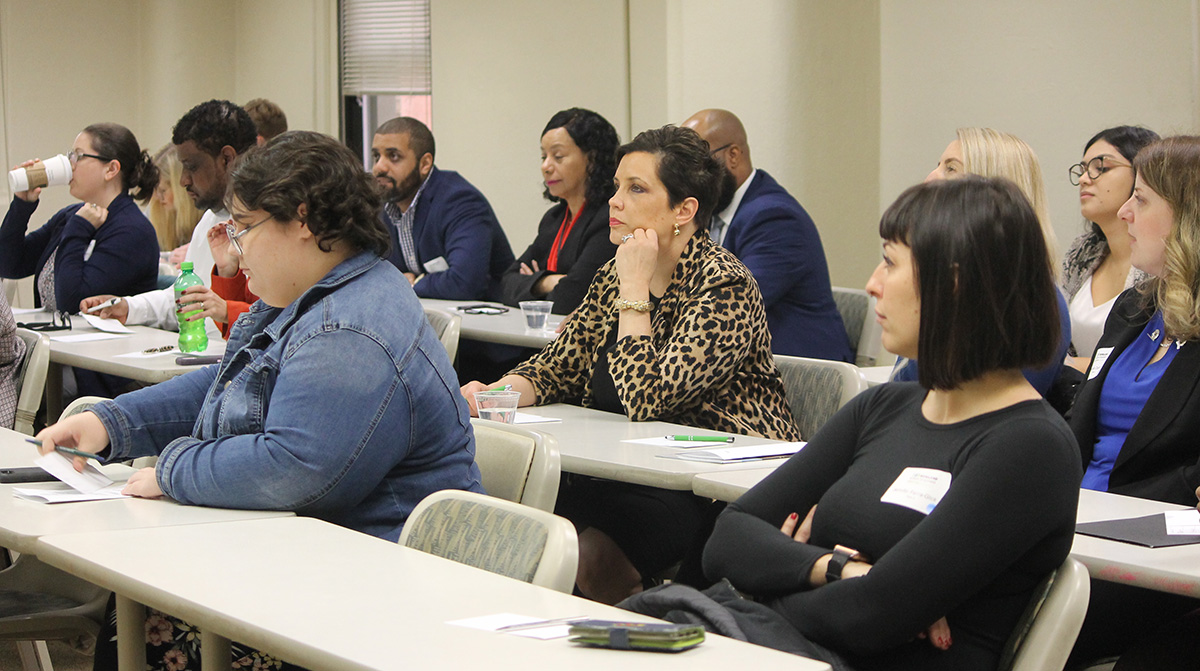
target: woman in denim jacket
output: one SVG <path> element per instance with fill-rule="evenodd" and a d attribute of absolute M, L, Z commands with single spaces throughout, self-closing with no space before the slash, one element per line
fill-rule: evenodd
<path fill-rule="evenodd" d="M 313 132 L 292 132 L 246 154 L 232 174 L 227 231 L 251 290 L 261 298 L 232 325 L 224 362 L 97 405 L 40 432 L 44 453 L 64 444 L 117 460 L 158 453 L 157 467 L 136 471 L 123 492 L 142 497 L 168 496 L 182 503 L 245 509 L 291 510 L 394 541 L 415 504 L 428 494 L 448 487 L 482 492 L 467 411 L 446 352 L 433 333 L 408 282 L 384 260 L 389 238 L 378 217 L 380 195 L 351 152 L 333 139 Z M 178 668 L 181 660 L 198 658 L 198 640 L 191 626 L 152 611 L 147 627 L 149 669 Z M 245 666 L 279 661 L 234 643 L 234 660 Z M 115 667 L 115 646 L 102 633 L 95 668 Z"/>
<path fill-rule="evenodd" d="M 261 298 L 232 328 L 223 362 L 96 406 L 41 432 L 44 453 L 64 444 L 114 459 L 159 454 L 158 466 L 135 473 L 124 491 L 140 497 L 168 496 L 182 503 L 248 509 L 292 510 L 395 541 L 411 509 L 427 494 L 447 487 L 481 491 L 467 411 L 445 351 L 427 324 L 417 299 L 395 268 L 381 260 L 389 239 L 377 216 L 380 196 L 349 150 L 317 132 L 292 132 L 245 156 L 233 173 L 229 209 L 233 216 L 230 237 L 252 291 Z"/>

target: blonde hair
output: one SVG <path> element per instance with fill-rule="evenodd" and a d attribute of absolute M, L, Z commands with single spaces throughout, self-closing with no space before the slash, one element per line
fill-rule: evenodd
<path fill-rule="evenodd" d="M 173 144 L 168 144 L 158 151 L 153 159 L 160 172 L 160 179 L 166 179 L 173 198 L 173 207 L 169 210 L 156 198 L 151 199 L 148 216 L 157 233 L 160 249 L 167 251 L 172 250 L 190 241 L 193 231 L 201 216 L 190 197 L 180 183 L 182 165 Z"/>
<path fill-rule="evenodd" d="M 1200 339 L 1200 136 L 1174 136 L 1152 143 L 1138 153 L 1133 162 L 1137 175 L 1143 183 L 1166 201 L 1173 213 L 1173 225 L 1165 241 L 1163 276 L 1153 278 L 1139 287 L 1144 296 L 1152 296 L 1162 313 L 1167 334 L 1176 340 L 1187 341 Z"/>
<path fill-rule="evenodd" d="M 1040 224 L 1052 268 L 1057 269 L 1057 239 L 1050 223 L 1041 168 L 1036 154 L 1027 143 L 1013 135 L 988 128 L 967 127 L 955 130 L 962 147 L 964 167 L 966 172 L 986 177 L 1001 177 L 1015 183 L 1029 200 Z"/>

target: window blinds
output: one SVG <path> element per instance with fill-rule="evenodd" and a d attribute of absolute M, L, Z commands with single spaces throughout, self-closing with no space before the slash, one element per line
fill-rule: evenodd
<path fill-rule="evenodd" d="M 430 0 L 340 0 L 341 35 L 341 66 L 343 94 L 349 96 L 376 94 L 426 94 L 431 93 Z"/>

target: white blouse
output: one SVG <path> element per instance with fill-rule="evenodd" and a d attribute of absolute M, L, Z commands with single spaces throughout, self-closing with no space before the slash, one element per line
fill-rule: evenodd
<path fill-rule="evenodd" d="M 1092 290 L 1092 276 L 1088 275 L 1068 306 L 1071 321 L 1072 339 L 1077 355 L 1081 357 L 1091 357 L 1097 344 L 1103 333 L 1106 320 L 1115 301 L 1116 297 L 1098 306 L 1093 305 Z"/>

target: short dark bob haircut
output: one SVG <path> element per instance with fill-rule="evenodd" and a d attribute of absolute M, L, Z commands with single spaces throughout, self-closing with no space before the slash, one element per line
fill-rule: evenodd
<path fill-rule="evenodd" d="M 1039 221 L 1028 200 L 1016 185 L 1006 179 L 969 176 L 962 179 L 941 180 L 908 188 L 884 213 L 879 228 L 882 239 L 910 247 L 920 304 L 918 349 L 919 383 L 927 389 L 953 389 L 990 371 L 1047 366 L 1055 355 L 1060 331 L 1055 283 Z"/>
<path fill-rule="evenodd" d="M 252 148 L 239 158 L 232 172 L 226 199 L 227 210 L 235 197 L 248 210 L 264 210 L 280 223 L 297 219 L 299 206 L 305 204 L 308 211 L 303 220 L 316 239 L 320 250 L 330 252 L 334 241 L 341 241 L 358 251 L 369 250 L 386 257 L 390 244 L 389 234 L 379 216 L 383 202 L 380 190 L 371 175 L 363 170 L 359 158 L 343 144 L 325 135 L 309 131 L 292 131 L 278 135 L 262 147 Z"/>
<path fill-rule="evenodd" d="M 553 115 L 542 131 L 542 136 L 554 129 L 563 128 L 587 158 L 586 190 L 585 198 L 588 203 L 605 203 L 614 193 L 613 179 L 617 164 L 616 151 L 620 144 L 618 133 L 608 121 L 596 112 L 582 108 L 572 108 L 560 111 Z M 547 187 L 543 194 L 546 199 L 556 203 L 559 199 L 552 196 Z"/>
<path fill-rule="evenodd" d="M 711 156 L 708 143 L 692 129 L 668 125 L 657 129 L 650 129 L 638 134 L 634 139 L 617 150 L 616 158 L 617 164 L 628 154 L 638 152 L 650 153 L 658 159 L 657 176 L 667 190 L 670 206 L 675 207 L 688 197 L 694 197 L 699 204 L 694 220 L 698 227 L 704 230 L 709 228 L 712 214 L 719 195 L 724 167 Z"/>

